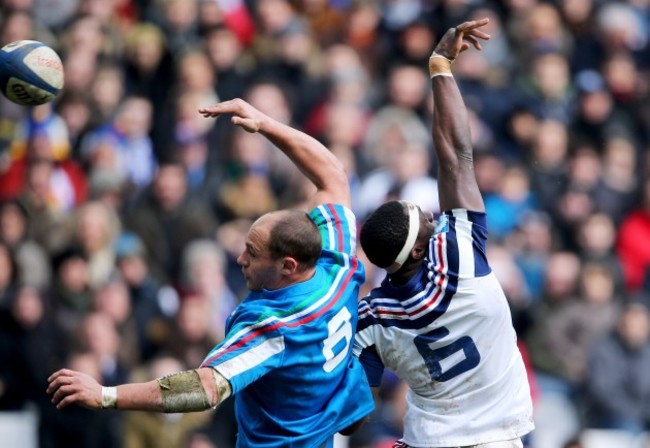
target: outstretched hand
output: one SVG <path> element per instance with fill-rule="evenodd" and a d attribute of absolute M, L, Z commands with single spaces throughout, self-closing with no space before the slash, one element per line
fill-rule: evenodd
<path fill-rule="evenodd" d="M 62 369 L 52 374 L 48 379 L 48 384 L 47 393 L 52 395 L 52 402 L 56 405 L 57 409 L 62 409 L 73 403 L 92 409 L 101 409 L 102 401 L 102 386 L 95 379 L 88 375 L 83 373 L 67 369 Z"/>
<path fill-rule="evenodd" d="M 434 52 L 453 61 L 462 52 L 470 48 L 470 44 L 480 51 L 482 47 L 479 40 L 490 40 L 490 35 L 478 29 L 484 26 L 490 21 L 487 17 L 483 19 L 465 22 L 453 28 L 451 28 L 445 33 L 436 46 Z"/>
<path fill-rule="evenodd" d="M 199 111 L 205 118 L 213 117 L 217 117 L 224 114 L 232 114 L 231 122 L 241 127 L 248 132 L 253 133 L 259 132 L 263 122 L 270 118 L 242 99 L 237 98 L 232 100 L 222 102 L 210 107 L 199 109 Z"/>

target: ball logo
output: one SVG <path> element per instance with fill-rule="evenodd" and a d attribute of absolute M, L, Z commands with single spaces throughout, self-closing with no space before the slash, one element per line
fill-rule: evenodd
<path fill-rule="evenodd" d="M 36 60 L 37 63 L 43 67 L 46 67 L 55 69 L 61 71 L 63 70 L 63 66 L 61 62 L 57 60 L 44 57 L 39 55 Z"/>
<path fill-rule="evenodd" d="M 46 92 L 39 90 L 36 96 L 33 95 L 33 89 L 26 89 L 24 85 L 19 82 L 13 82 L 8 85 L 9 95 L 10 99 L 19 101 L 19 103 L 27 105 L 38 105 L 48 101 L 52 96 L 52 95 Z"/>
<path fill-rule="evenodd" d="M 17 41 L 6 45 L 2 47 L 2 51 L 9 52 L 13 51 L 18 48 L 24 46 L 26 41 Z"/>
<path fill-rule="evenodd" d="M 31 101 L 31 96 L 21 84 L 16 83 L 11 85 L 10 89 L 14 96 L 24 102 L 28 102 Z"/>

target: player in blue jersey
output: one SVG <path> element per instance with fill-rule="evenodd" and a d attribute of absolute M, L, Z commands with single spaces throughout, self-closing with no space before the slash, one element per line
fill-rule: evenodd
<path fill-rule="evenodd" d="M 394 447 L 455 447 L 514 448 L 523 446 L 521 437 L 533 430 L 532 405 L 525 367 L 517 345 L 507 300 L 486 259 L 487 219 L 482 198 L 474 175 L 467 112 L 451 70 L 452 61 L 472 45 L 480 51 L 480 40 L 490 39 L 481 29 L 489 20 L 484 19 L 464 23 L 448 31 L 440 40 L 428 63 L 434 96 L 433 137 L 439 164 L 438 179 L 440 205 L 444 211 L 436 224 L 431 215 L 414 204 L 401 201 L 389 201 L 372 213 L 363 224 L 360 235 L 362 248 L 371 262 L 387 271 L 387 277 L 359 305 L 359 320 L 354 349 L 364 365 L 372 388 L 379 386 L 384 368 L 390 369 L 408 385 L 403 437 Z"/>
<path fill-rule="evenodd" d="M 357 319 L 358 288 L 365 280 L 364 268 L 356 256 L 356 223 L 350 208 L 348 181 L 341 163 L 318 141 L 265 115 L 244 101 L 238 99 L 224 102 L 200 111 L 206 118 L 232 114 L 232 122 L 250 132 L 260 133 L 281 149 L 316 186 L 318 190 L 311 199 L 312 211 L 284 210 L 265 214 L 253 224 L 247 236 L 245 249 L 238 259 L 250 292 L 228 319 L 225 339 L 208 354 L 199 368 L 143 383 L 103 387 L 86 375 L 65 369 L 50 376 L 48 392 L 59 409 L 77 403 L 93 409 L 107 408 L 172 412 L 190 412 L 210 409 L 234 393 L 239 429 L 237 447 L 318 447 L 330 444 L 333 434 L 352 432 L 375 407 L 363 369 L 351 351 Z"/>

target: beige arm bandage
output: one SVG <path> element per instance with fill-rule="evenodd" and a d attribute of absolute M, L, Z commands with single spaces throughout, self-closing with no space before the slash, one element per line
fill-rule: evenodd
<path fill-rule="evenodd" d="M 165 413 L 174 413 L 203 411 L 212 408 L 211 401 L 204 388 L 197 370 L 192 370 L 171 374 L 157 379 L 161 391 L 163 408 Z M 221 375 L 212 368 L 213 376 L 215 380 L 215 384 L 218 394 L 219 403 L 226 399 L 231 394 L 231 387 L 228 381 Z"/>
<path fill-rule="evenodd" d="M 452 76 L 451 67 L 453 60 L 441 55 L 434 52 L 429 59 L 429 73 L 431 78 L 439 76 Z"/>

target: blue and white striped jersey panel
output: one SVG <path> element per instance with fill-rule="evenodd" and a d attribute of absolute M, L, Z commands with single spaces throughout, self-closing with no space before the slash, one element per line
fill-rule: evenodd
<path fill-rule="evenodd" d="M 346 207 L 340 205 L 322 204 L 313 209 L 310 213 L 310 216 L 320 230 L 323 243 L 323 250 L 328 251 L 338 252 L 354 256 L 356 256 L 357 246 L 357 238 L 356 219 L 352 211 Z"/>
<path fill-rule="evenodd" d="M 490 273 L 490 269 L 486 255 L 487 226 L 485 213 L 473 212 L 462 209 L 454 209 L 444 212 L 439 218 L 435 233 L 430 242 L 428 263 L 431 263 L 430 269 L 452 278 L 453 283 L 460 278 L 471 278 L 483 276 Z"/>
<path fill-rule="evenodd" d="M 354 351 L 364 365 L 371 385 L 379 385 L 384 367 L 393 371 L 409 385 L 404 433 L 404 441 L 411 446 L 468 446 L 489 442 L 516 438 L 532 430 L 532 406 L 524 364 L 516 345 L 516 338 L 507 301 L 502 289 L 488 265 L 485 252 L 487 234 L 485 214 L 453 209 L 443 215 L 430 242 L 429 252 L 420 272 L 404 285 L 396 287 L 387 279 L 359 303 L 359 315 Z"/>
<path fill-rule="evenodd" d="M 237 447 L 293 447 L 310 448 L 319 446 L 337 432 L 357 421 L 372 411 L 374 405 L 364 372 L 357 359 L 352 356 L 352 346 L 357 319 L 358 288 L 365 280 L 364 266 L 356 256 L 356 226 L 353 213 L 341 205 L 324 204 L 311 211 L 310 216 L 319 229 L 323 240 L 323 248 L 313 277 L 306 281 L 275 290 L 251 291 L 227 320 L 225 339 L 208 354 L 202 365 L 214 368 L 229 380 L 236 396 L 236 412 L 239 425 Z"/>

